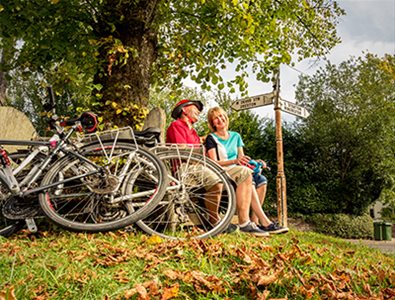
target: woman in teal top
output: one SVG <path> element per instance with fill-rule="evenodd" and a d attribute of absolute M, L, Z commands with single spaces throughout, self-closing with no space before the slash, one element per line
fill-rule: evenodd
<path fill-rule="evenodd" d="M 219 163 L 230 174 L 233 179 L 235 171 L 241 168 L 250 169 L 246 166 L 252 158 L 245 155 L 243 148 L 244 144 L 239 133 L 228 130 L 229 122 L 228 116 L 224 110 L 218 107 L 214 107 L 209 110 L 208 115 L 208 124 L 212 133 L 207 136 L 205 144 L 208 156 Z M 247 192 L 243 195 L 238 195 L 236 189 L 236 198 L 244 197 L 242 198 L 250 197 L 251 208 L 253 212 L 252 221 L 259 223 L 258 228 L 270 233 L 280 233 L 287 232 L 288 228 L 282 227 L 271 221 L 262 210 L 262 206 L 266 192 L 266 181 L 265 177 L 259 174 L 252 181 L 252 172 L 250 172 L 251 179 L 251 183 Z M 247 199 L 242 201 L 248 201 Z"/>

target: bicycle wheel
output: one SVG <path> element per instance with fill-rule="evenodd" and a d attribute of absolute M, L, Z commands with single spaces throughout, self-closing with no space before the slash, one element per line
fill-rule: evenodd
<path fill-rule="evenodd" d="M 167 151 L 157 154 L 166 166 L 170 179 L 165 196 L 150 214 L 151 215 L 135 223 L 145 232 L 152 235 L 158 235 L 164 238 L 171 239 L 185 239 L 190 238 L 201 239 L 214 236 L 222 232 L 229 224 L 236 211 L 235 193 L 229 177 L 221 167 L 203 156 L 198 154 L 192 154 L 187 151 L 182 151 L 178 153 L 171 151 Z M 207 183 L 207 170 L 217 177 L 216 183 L 222 185 L 222 194 L 220 194 L 220 200 L 216 199 L 215 194 L 211 194 L 207 191 L 214 181 Z M 213 206 L 218 214 L 216 218 L 214 217 Z"/>
<path fill-rule="evenodd" d="M 50 185 L 60 181 L 60 183 L 47 189 L 39 195 L 40 206 L 44 212 L 52 221 L 65 228 L 78 231 L 96 232 L 114 230 L 127 226 L 146 216 L 157 204 L 164 195 L 167 184 L 167 175 L 163 163 L 152 154 L 143 149 L 136 149 L 133 145 L 122 143 L 106 142 L 102 144 L 93 144 L 85 146 L 82 150 L 82 155 L 97 165 L 103 166 L 105 172 L 97 173 L 87 176 L 98 168 L 71 155 L 67 155 L 53 166 L 43 179 L 41 186 Z"/>
<path fill-rule="evenodd" d="M 6 218 L 1 214 L 0 215 L 0 236 L 8 237 L 9 236 L 17 232 L 24 227 L 24 222 L 19 220 L 10 220 Z"/>

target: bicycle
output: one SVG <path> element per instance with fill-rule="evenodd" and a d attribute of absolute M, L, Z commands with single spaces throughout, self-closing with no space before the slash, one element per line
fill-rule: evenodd
<path fill-rule="evenodd" d="M 236 199 L 232 180 L 222 167 L 204 155 L 204 147 L 194 147 L 171 144 L 172 145 L 158 145 L 151 149 L 162 161 L 166 167 L 169 178 L 169 185 L 166 190 L 166 194 L 150 214 L 135 223 L 140 228 L 145 232 L 151 235 L 157 235 L 164 238 L 171 239 L 191 239 L 189 238 L 201 239 L 211 237 L 221 233 L 227 228 L 235 214 L 236 208 Z M 222 184 L 222 192 L 220 202 L 216 204 L 215 195 L 210 195 L 204 187 L 207 178 L 205 178 L 207 169 L 217 177 L 217 183 Z M 217 210 L 219 219 L 216 223 L 210 222 L 210 216 L 213 212 L 213 206 Z"/>
<path fill-rule="evenodd" d="M 31 230 L 35 230 L 34 213 L 27 215 L 23 212 L 15 217 L 12 209 L 19 207 L 28 207 L 38 199 L 39 206 L 43 213 L 58 225 L 71 230 L 96 232 L 114 230 L 127 226 L 145 216 L 153 209 L 164 195 L 167 184 L 167 175 L 163 163 L 151 153 L 139 147 L 135 139 L 135 143 L 124 143 L 120 135 L 122 130 L 88 134 L 83 141 L 74 141 L 70 139 L 74 132 L 83 128 L 91 130 L 92 123 L 97 124 L 90 114 L 83 114 L 80 118 L 63 122 L 55 122 L 56 134 L 48 141 L 24 141 L 0 140 L 0 145 L 23 145 L 30 147 L 29 153 L 25 154 L 20 165 L 15 167 L 4 149 L 0 146 L 0 204 L 2 212 L 0 216 L 0 235 L 9 235 L 21 226 L 21 220 L 24 219 Z M 37 159 L 40 147 L 48 149 L 48 153 Z M 133 137 L 131 127 L 125 129 Z M 71 126 L 70 130 L 64 131 L 64 126 Z M 48 172 L 40 179 L 44 171 Z"/>

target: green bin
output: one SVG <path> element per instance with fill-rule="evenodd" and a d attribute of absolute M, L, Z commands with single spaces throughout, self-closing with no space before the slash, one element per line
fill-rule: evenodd
<path fill-rule="evenodd" d="M 392 240 L 392 224 L 388 222 L 384 222 L 381 224 L 382 238 L 384 240 Z"/>
<path fill-rule="evenodd" d="M 374 222 L 374 240 L 379 240 L 379 241 L 383 240 L 383 233 L 382 226 L 382 222 L 376 221 L 378 222 Z"/>

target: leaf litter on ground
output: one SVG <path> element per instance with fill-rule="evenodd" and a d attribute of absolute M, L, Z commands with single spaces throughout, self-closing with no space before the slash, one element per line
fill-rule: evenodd
<path fill-rule="evenodd" d="M 390 299 L 395 297 L 395 264 L 393 256 L 381 254 L 377 251 L 346 243 L 341 240 L 317 234 L 292 231 L 287 234 L 261 238 L 256 238 L 240 233 L 221 235 L 212 239 L 183 241 L 165 240 L 159 237 L 128 233 L 121 231 L 101 234 L 72 233 L 55 231 L 41 233 L 34 235 L 22 233 L 8 239 L 0 238 L 0 270 L 3 275 L 0 281 L 0 299 L 72 299 L 84 297 L 99 299 L 368 299 Z"/>

